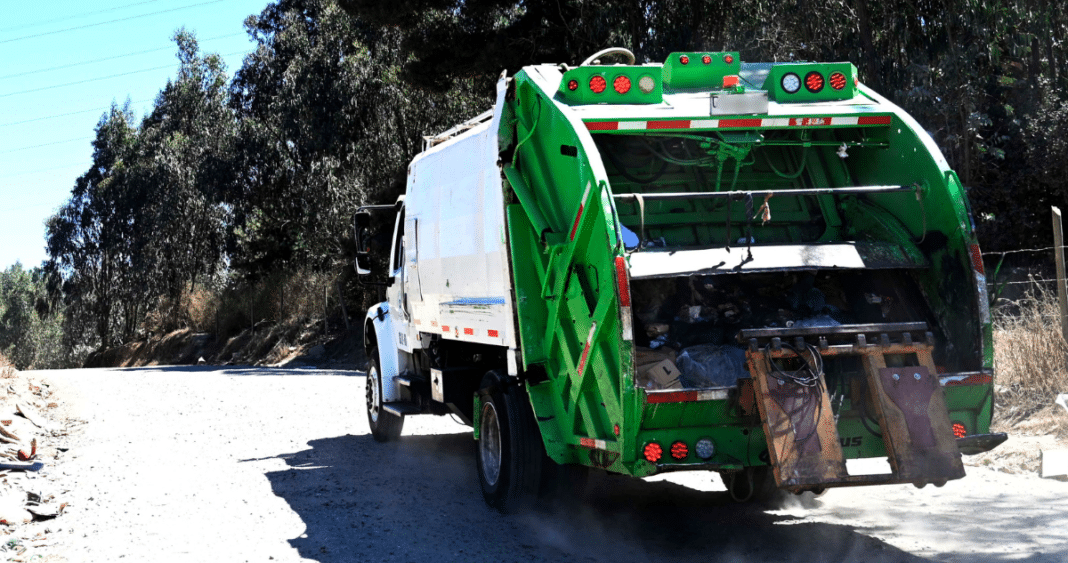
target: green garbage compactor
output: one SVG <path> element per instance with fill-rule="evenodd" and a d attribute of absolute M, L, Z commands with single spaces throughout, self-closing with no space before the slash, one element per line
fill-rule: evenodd
<path fill-rule="evenodd" d="M 672 53 L 664 63 L 638 64 L 626 49 L 609 49 L 578 65 L 533 65 L 500 80 L 494 108 L 427 140 L 409 167 L 406 193 L 396 202 L 361 207 L 354 216 L 358 269 L 366 283 L 385 286 L 385 300 L 369 308 L 365 321 L 367 422 L 378 441 L 398 439 L 406 416 L 451 413 L 473 427 L 479 480 L 485 501 L 501 511 L 513 510 L 547 494 L 580 489 L 590 469 L 641 477 L 680 469 L 718 472 L 737 501 L 836 487 L 904 483 L 940 485 L 965 476 L 960 456 L 990 450 L 1006 438 L 990 433 L 993 377 L 992 333 L 983 264 L 963 186 L 929 136 L 907 113 L 864 85 L 851 63 L 744 63 L 737 52 Z"/>

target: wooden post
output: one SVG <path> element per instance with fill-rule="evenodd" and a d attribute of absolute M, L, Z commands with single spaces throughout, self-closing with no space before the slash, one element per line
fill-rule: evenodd
<path fill-rule="evenodd" d="M 1060 322 L 1063 338 L 1068 342 L 1068 292 L 1066 292 L 1064 242 L 1062 215 L 1058 207 L 1052 206 L 1052 213 L 1054 244 L 1057 280 L 1057 292 L 1060 315 Z"/>
<path fill-rule="evenodd" d="M 337 290 L 339 297 L 339 301 L 342 312 L 342 316 L 344 321 L 346 332 L 350 331 L 350 326 L 349 321 L 347 317 L 347 308 L 346 308 L 340 283 L 340 280 L 337 280 L 336 283 Z"/>

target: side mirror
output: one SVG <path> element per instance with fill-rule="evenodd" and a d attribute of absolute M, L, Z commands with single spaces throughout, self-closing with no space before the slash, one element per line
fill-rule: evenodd
<path fill-rule="evenodd" d="M 370 274 L 371 253 L 373 232 L 371 228 L 371 217 L 369 212 L 365 211 L 358 211 L 353 217 L 354 234 L 356 243 L 355 267 L 358 274 L 362 276 Z M 367 265 L 367 269 L 361 266 L 361 262 Z"/>

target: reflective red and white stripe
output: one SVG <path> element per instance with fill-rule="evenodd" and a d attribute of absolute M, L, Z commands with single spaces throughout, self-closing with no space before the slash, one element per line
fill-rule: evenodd
<path fill-rule="evenodd" d="M 588 337 L 585 344 L 577 370 L 578 375 L 581 376 L 587 364 L 589 354 L 596 328 L 596 323 L 593 323 L 590 330 Z"/>
<path fill-rule="evenodd" d="M 969 373 L 965 374 L 947 374 L 938 376 L 943 387 L 944 386 L 975 385 L 988 385 L 993 383 L 993 375 L 984 373 Z"/>
<path fill-rule="evenodd" d="M 586 187 L 581 198 L 577 215 L 576 215 L 572 229 L 570 233 L 570 240 L 574 240 L 578 228 L 580 223 L 585 206 L 585 203 L 588 197 L 592 187 L 592 182 L 589 182 Z"/>
<path fill-rule="evenodd" d="M 580 445 L 584 447 L 598 449 L 607 449 L 607 444 L 606 440 L 583 437 L 580 440 Z"/>
<path fill-rule="evenodd" d="M 721 119 L 665 120 L 630 121 L 586 121 L 586 128 L 591 131 L 657 130 L 666 129 L 715 129 L 760 128 L 814 127 L 825 126 L 889 126 L 892 122 L 892 116 L 887 115 L 865 116 L 802 117 L 796 118 L 743 118 Z"/>
<path fill-rule="evenodd" d="M 728 398 L 728 389 L 705 389 L 701 390 L 669 391 L 647 391 L 647 404 L 666 403 L 691 402 L 719 400 L 724 400 Z"/>
<path fill-rule="evenodd" d="M 465 336 L 481 336 L 481 331 L 470 327 L 459 327 L 447 325 L 442 325 L 440 328 L 443 333 L 455 332 L 455 336 L 459 336 L 461 332 Z M 496 329 L 486 329 L 486 336 L 493 338 L 500 338 L 500 330 Z M 422 321 L 416 318 L 413 322 L 417 325 L 422 325 Z M 430 321 L 431 326 L 438 326 L 437 321 Z"/>

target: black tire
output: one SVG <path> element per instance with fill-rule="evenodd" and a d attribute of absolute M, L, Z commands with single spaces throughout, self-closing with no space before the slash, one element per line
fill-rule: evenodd
<path fill-rule="evenodd" d="M 377 349 L 372 348 L 370 352 L 365 384 L 366 390 L 366 407 L 368 423 L 373 437 L 377 442 L 385 442 L 398 439 L 403 429 L 403 417 L 382 410 L 382 376 L 379 364 Z"/>
<path fill-rule="evenodd" d="M 545 455 L 541 437 L 525 390 L 521 384 L 507 380 L 507 376 L 497 371 L 491 371 L 484 377 L 479 393 L 479 438 L 476 450 L 476 464 L 482 494 L 486 504 L 502 513 L 512 513 L 530 508 L 537 499 L 543 460 Z"/>
<path fill-rule="evenodd" d="M 722 480 L 733 500 L 743 503 L 756 503 L 773 506 L 781 505 L 789 496 L 789 492 L 777 487 L 772 468 L 768 466 L 759 466 L 757 467 L 747 467 L 743 471 L 721 474 Z"/>

